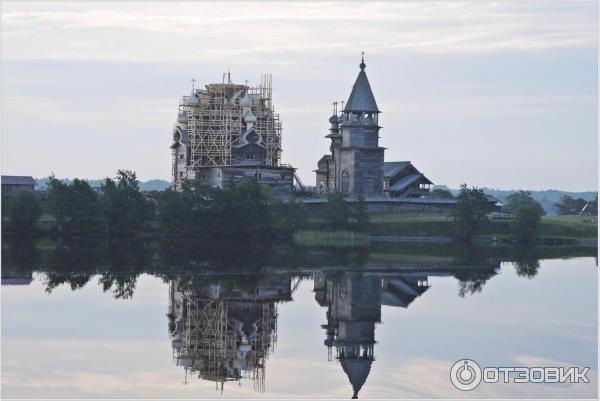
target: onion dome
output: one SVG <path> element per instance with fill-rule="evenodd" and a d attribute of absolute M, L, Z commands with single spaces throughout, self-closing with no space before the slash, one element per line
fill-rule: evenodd
<path fill-rule="evenodd" d="M 334 124 L 335 124 L 339 123 L 339 119 L 337 115 L 335 114 L 333 114 L 329 119 L 329 123 Z"/>
<path fill-rule="evenodd" d="M 197 95 L 196 95 L 194 91 L 192 91 L 192 92 L 187 98 L 187 105 L 193 106 L 194 105 L 198 105 L 199 99 Z"/>
<path fill-rule="evenodd" d="M 240 101 L 240 106 L 243 107 L 251 107 L 252 105 L 252 101 L 250 97 L 246 94 Z"/>
<path fill-rule="evenodd" d="M 247 123 L 256 123 L 257 121 L 257 119 L 255 115 L 250 110 L 244 117 L 244 121 Z"/>

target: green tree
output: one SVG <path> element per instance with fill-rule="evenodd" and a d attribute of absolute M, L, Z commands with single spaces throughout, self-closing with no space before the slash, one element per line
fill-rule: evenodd
<path fill-rule="evenodd" d="M 545 213 L 544 209 L 531 195 L 530 191 L 518 191 L 510 194 L 507 198 L 504 207 L 505 211 L 514 215 L 514 219 L 511 222 L 510 227 L 512 235 L 517 242 L 522 245 L 529 245 L 534 244 L 537 240 L 541 223 L 541 218 Z"/>
<path fill-rule="evenodd" d="M 269 189 L 259 185 L 256 179 L 246 179 L 236 183 L 230 181 L 224 189 L 218 188 L 212 190 L 210 207 L 207 211 L 208 215 L 207 224 L 212 235 L 224 237 L 238 237 L 249 238 L 253 236 L 268 236 L 273 235 L 274 221 L 273 205 L 275 200 Z"/>
<path fill-rule="evenodd" d="M 191 208 L 185 203 L 183 194 L 169 188 L 159 194 L 157 200 L 157 212 L 159 225 L 160 229 L 170 233 L 180 232 L 181 233 L 188 231 L 188 224 Z"/>
<path fill-rule="evenodd" d="M 353 213 L 355 229 L 360 232 L 367 231 L 369 222 L 369 217 L 366 204 L 365 199 L 362 195 L 359 195 L 354 205 L 354 213 Z"/>
<path fill-rule="evenodd" d="M 57 229 L 59 233 L 70 234 L 96 233 L 101 231 L 102 214 L 100 208 L 97 192 L 93 190 L 86 181 L 78 179 L 74 179 L 70 185 L 63 182 L 52 176 L 48 183 L 49 190 L 48 197 L 50 211 L 55 217 L 57 221 Z"/>
<path fill-rule="evenodd" d="M 538 238 L 541 223 L 542 211 L 534 204 L 525 204 L 516 209 L 515 217 L 511 222 L 510 226 L 512 235 L 519 244 L 524 245 L 534 245 Z"/>
<path fill-rule="evenodd" d="M 522 191 L 513 192 L 507 196 L 503 207 L 504 211 L 511 214 L 516 215 L 519 209 L 523 207 L 532 207 L 536 209 L 540 216 L 542 216 L 546 214 L 543 208 L 540 203 L 535 200 L 532 196 L 530 191 Z"/>
<path fill-rule="evenodd" d="M 469 188 L 464 183 L 461 187 L 456 206 L 453 212 L 454 230 L 455 240 L 463 244 L 471 244 L 473 236 L 477 235 L 488 220 L 486 215 L 492 210 L 491 206 L 482 189 L 474 188 Z"/>
<path fill-rule="evenodd" d="M 438 188 L 432 190 L 430 194 L 432 198 L 437 199 L 453 199 L 454 197 L 450 190 Z"/>
<path fill-rule="evenodd" d="M 351 216 L 350 208 L 341 193 L 331 193 L 328 197 L 325 214 L 326 221 L 332 230 L 343 230 L 349 228 L 349 220 Z"/>
<path fill-rule="evenodd" d="M 107 178 L 102 187 L 102 199 L 103 207 L 106 218 L 106 232 L 110 235 L 117 235 L 138 232 L 146 228 L 148 223 L 152 220 L 154 212 L 154 204 L 149 200 L 144 197 L 139 188 L 139 182 L 134 172 L 127 170 L 118 170 L 115 180 Z"/>
<path fill-rule="evenodd" d="M 41 215 L 42 211 L 41 204 L 39 198 L 35 192 L 27 189 L 17 191 L 12 195 L 10 207 L 10 215 L 11 227 L 15 233 L 22 234 L 33 234 L 36 230 L 36 224 Z"/>
<path fill-rule="evenodd" d="M 554 203 L 554 207 L 555 207 L 559 215 L 575 215 L 579 214 L 586 204 L 588 202 L 583 199 L 576 199 L 568 195 L 563 195 L 558 202 Z"/>

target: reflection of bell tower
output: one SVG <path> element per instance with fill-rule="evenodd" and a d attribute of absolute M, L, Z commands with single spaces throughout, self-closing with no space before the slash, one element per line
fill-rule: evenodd
<path fill-rule="evenodd" d="M 178 280 L 171 282 L 170 291 L 169 329 L 171 336 L 175 363 L 185 369 L 186 374 L 197 374 L 199 378 L 215 382 L 217 387 L 222 389 L 225 382 L 246 379 L 252 380 L 255 390 L 260 392 L 264 391 L 266 361 L 276 342 L 277 301 L 291 300 L 290 277 L 274 277 L 267 284 L 236 286 L 204 283 L 200 285 L 187 283 Z"/>
<path fill-rule="evenodd" d="M 327 324 L 322 326 L 326 331 L 326 338 L 325 342 L 330 356 L 333 348 L 335 348 L 336 356 L 348 378 L 353 388 L 353 399 L 357 397 L 369 374 L 371 365 L 374 360 L 375 324 L 380 322 L 381 290 L 381 281 L 379 277 L 357 273 L 347 272 L 338 280 L 326 280 L 322 272 L 315 277 L 315 289 L 317 293 L 317 299 L 321 305 L 327 305 Z"/>

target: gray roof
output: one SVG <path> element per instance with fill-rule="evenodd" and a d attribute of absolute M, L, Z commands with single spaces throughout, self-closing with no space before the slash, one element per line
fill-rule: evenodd
<path fill-rule="evenodd" d="M 384 162 L 384 177 L 389 178 L 387 177 L 392 177 L 411 165 L 411 161 L 399 161 L 395 162 Z"/>
<path fill-rule="evenodd" d="M 364 70 L 365 66 L 364 62 L 360 64 L 361 70 L 356 80 L 349 98 L 344 108 L 344 112 L 363 112 L 378 113 L 380 112 L 377 105 L 373 94 L 366 74 Z"/>
<path fill-rule="evenodd" d="M 352 398 L 358 398 L 358 393 L 364 384 L 370 372 L 372 361 L 368 359 L 359 358 L 361 359 L 345 359 L 341 360 L 341 364 L 344 371 L 347 375 L 352 386 L 354 392 Z"/>
<path fill-rule="evenodd" d="M 410 174 L 400 179 L 391 186 L 387 188 L 387 191 L 395 192 L 396 191 L 403 191 L 409 186 L 422 178 L 428 181 L 423 174 Z"/>
<path fill-rule="evenodd" d="M 10 176 L 2 175 L 1 178 L 1 184 L 4 185 L 24 185 L 33 186 L 37 185 L 36 181 L 30 176 Z"/>

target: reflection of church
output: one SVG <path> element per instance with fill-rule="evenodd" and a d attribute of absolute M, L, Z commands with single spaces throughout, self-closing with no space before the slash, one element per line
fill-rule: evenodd
<path fill-rule="evenodd" d="M 334 278 L 326 273 L 316 273 L 314 280 L 315 297 L 320 306 L 327 306 L 327 324 L 322 326 L 326 331 L 325 344 L 328 348 L 329 358 L 332 359 L 332 351 L 335 347 L 335 356 L 349 379 L 353 389 L 353 398 L 358 398 L 358 393 L 366 381 L 374 359 L 375 325 L 381 322 L 381 305 L 406 307 L 429 288 L 428 273 L 422 272 L 383 275 L 375 273 L 346 272 Z"/>
<path fill-rule="evenodd" d="M 254 285 L 245 285 L 243 289 L 227 283 L 219 284 L 189 285 L 178 280 L 171 282 L 170 293 L 169 329 L 171 334 L 175 363 L 185 369 L 186 379 L 188 374 L 196 375 L 201 379 L 213 381 L 223 389 L 224 382 L 245 379 L 252 380 L 257 391 L 264 391 L 265 365 L 270 350 L 274 347 L 276 340 L 277 302 L 291 300 L 291 288 L 290 279 L 288 275 L 269 277 L 268 282 Z"/>

